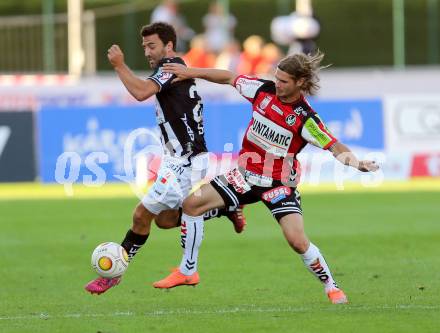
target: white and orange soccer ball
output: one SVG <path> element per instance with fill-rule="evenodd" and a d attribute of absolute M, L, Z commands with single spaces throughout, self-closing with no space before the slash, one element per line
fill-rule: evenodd
<path fill-rule="evenodd" d="M 96 247 L 92 254 L 91 261 L 92 266 L 99 276 L 106 278 L 112 278 L 120 276 L 125 272 L 128 266 L 128 256 L 126 250 L 120 245 L 116 243 L 112 242 L 108 242 L 100 244 Z"/>

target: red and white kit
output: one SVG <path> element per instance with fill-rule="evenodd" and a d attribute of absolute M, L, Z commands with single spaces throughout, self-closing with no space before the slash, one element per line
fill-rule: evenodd
<path fill-rule="evenodd" d="M 297 101 L 288 104 L 281 102 L 277 96 L 274 82 L 245 76 L 238 76 L 234 83 L 235 88 L 252 104 L 252 118 L 245 133 L 239 157 L 239 168 L 231 170 L 224 175 L 214 178 L 211 184 L 222 197 L 228 210 L 234 210 L 237 206 L 262 201 L 270 210 L 275 218 L 279 220 L 287 214 L 296 213 L 302 214 L 300 196 L 296 188 L 300 166 L 296 158 L 297 154 L 309 143 L 326 150 L 337 141 L 328 130 L 302 94 Z"/>
<path fill-rule="evenodd" d="M 274 81 L 263 80 L 242 75 L 236 78 L 234 85 L 241 95 L 252 103 L 253 114 L 244 137 L 240 154 L 240 166 L 254 173 L 267 176 L 277 180 L 283 180 L 296 174 L 299 168 L 296 156 L 308 142 L 323 149 L 327 149 L 337 141 L 324 125 L 322 121 L 303 96 L 293 103 L 286 104 L 280 101 L 276 95 Z"/>

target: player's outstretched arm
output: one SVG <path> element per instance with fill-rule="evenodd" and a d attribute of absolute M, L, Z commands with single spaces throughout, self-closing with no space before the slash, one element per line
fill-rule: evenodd
<path fill-rule="evenodd" d="M 335 142 L 329 149 L 337 160 L 345 165 L 351 166 L 357 169 L 362 172 L 373 172 L 379 169 L 379 167 L 375 161 L 365 160 L 358 160 L 351 150 L 345 145 L 339 142 Z"/>
<path fill-rule="evenodd" d="M 228 84 L 233 85 L 237 74 L 227 70 L 214 69 L 208 68 L 190 68 L 185 66 L 181 64 L 173 63 L 164 64 L 163 70 L 166 72 L 172 73 L 178 77 L 174 81 L 180 81 L 188 79 L 198 78 L 207 80 L 215 83 L 224 84 Z"/>
<path fill-rule="evenodd" d="M 124 55 L 118 45 L 112 45 L 108 51 L 108 58 L 122 82 L 131 95 L 138 101 L 142 101 L 147 99 L 158 92 L 159 92 L 159 86 L 150 80 L 143 80 L 135 75 L 125 63 L 124 60 Z"/>

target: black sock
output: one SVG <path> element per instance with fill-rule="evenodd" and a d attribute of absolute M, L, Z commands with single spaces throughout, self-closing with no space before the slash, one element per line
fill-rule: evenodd
<path fill-rule="evenodd" d="M 124 239 L 121 244 L 122 247 L 126 250 L 128 255 L 129 261 L 131 261 L 136 254 L 145 243 L 147 241 L 149 234 L 145 235 L 136 234 L 130 229 L 127 233 Z"/>
<path fill-rule="evenodd" d="M 183 212 L 183 211 L 182 207 L 180 207 L 178 208 L 179 214 L 177 224 L 178 227 L 181 226 L 181 220 Z"/>

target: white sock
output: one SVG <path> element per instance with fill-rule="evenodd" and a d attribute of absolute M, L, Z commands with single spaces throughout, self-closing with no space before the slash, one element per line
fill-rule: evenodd
<path fill-rule="evenodd" d="M 338 287 L 336 283 L 333 278 L 329 268 L 327 264 L 318 247 L 317 247 L 311 242 L 308 249 L 304 254 L 301 255 L 304 263 L 310 272 L 320 280 L 324 284 L 326 292 L 327 291 Z"/>
<path fill-rule="evenodd" d="M 204 227 L 203 216 L 189 216 L 184 213 L 182 214 L 181 231 L 181 244 L 184 250 L 183 253 L 183 257 L 180 266 L 180 270 L 182 274 L 187 275 L 191 275 L 197 271 L 198 251 L 202 241 L 203 237 L 203 229 Z"/>

